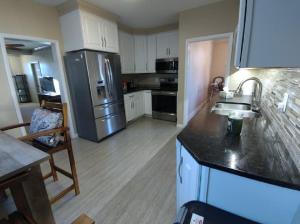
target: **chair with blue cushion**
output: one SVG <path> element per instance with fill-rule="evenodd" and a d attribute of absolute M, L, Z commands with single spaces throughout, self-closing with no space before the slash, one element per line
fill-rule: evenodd
<path fill-rule="evenodd" d="M 32 118 L 30 123 L 26 123 L 9 126 L 8 127 L 0 128 L 1 131 L 5 131 L 11 129 L 29 126 L 29 134 L 25 136 L 18 138 L 21 140 L 49 154 L 51 159 L 49 159 L 51 171 L 43 177 L 46 179 L 52 176 L 54 181 L 58 180 L 57 172 L 58 172 L 67 177 L 72 179 L 72 185 L 68 187 L 52 198 L 50 198 L 50 202 L 53 203 L 65 196 L 69 192 L 74 190 L 76 196 L 80 193 L 76 169 L 70 135 L 69 134 L 67 110 L 67 104 L 56 103 L 43 101 L 41 107 L 37 109 L 33 112 Z M 59 167 L 55 164 L 53 155 L 58 152 L 62 151 L 67 149 L 71 171 L 71 173 Z"/>

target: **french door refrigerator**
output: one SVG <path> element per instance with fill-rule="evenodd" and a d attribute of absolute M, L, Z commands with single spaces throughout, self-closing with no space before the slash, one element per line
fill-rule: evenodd
<path fill-rule="evenodd" d="M 78 135 L 82 138 L 94 141 L 99 141 L 108 136 L 126 127 L 126 123 L 123 97 L 121 79 L 120 56 L 116 54 L 85 50 L 73 52 L 68 52 L 65 57 L 65 62 L 73 109 L 75 116 Z"/>

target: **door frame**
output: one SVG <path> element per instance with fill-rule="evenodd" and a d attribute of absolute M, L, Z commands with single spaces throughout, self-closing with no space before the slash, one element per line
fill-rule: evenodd
<path fill-rule="evenodd" d="M 19 35 L 4 33 L 0 33 L 0 42 L 1 52 L 3 59 L 5 70 L 7 77 L 10 90 L 17 117 L 19 123 L 24 123 L 20 108 L 13 79 L 12 73 L 9 62 L 8 55 L 7 51 L 5 47 L 5 39 L 9 38 L 14 39 L 43 42 L 49 42 L 51 45 L 52 54 L 54 63 L 57 67 L 60 86 L 61 90 L 61 94 L 62 102 L 66 102 L 68 105 L 68 110 L 69 118 L 68 123 L 69 121 L 70 134 L 73 139 L 78 136 L 75 128 L 73 114 L 71 108 L 70 109 L 71 104 L 66 78 L 63 65 L 62 58 L 58 41 L 56 40 L 42 38 L 29 36 Z M 24 127 L 20 129 L 22 135 L 27 135 Z"/>
<path fill-rule="evenodd" d="M 210 41 L 222 39 L 228 39 L 228 55 L 226 67 L 225 80 L 225 87 L 228 87 L 229 80 L 229 76 L 231 72 L 231 66 L 233 47 L 233 36 L 234 36 L 233 32 L 228 32 L 230 33 L 225 33 L 217 34 L 213 35 L 203 36 L 192 38 L 186 40 L 185 53 L 185 69 L 184 84 L 184 88 L 183 117 L 183 125 L 178 124 L 178 126 L 186 126 L 190 119 L 189 117 L 188 108 L 189 99 L 188 94 L 188 82 L 190 74 L 189 73 L 190 58 L 189 51 L 189 47 L 191 43 L 193 43 L 203 41 Z M 199 110 L 202 108 L 198 108 Z"/>

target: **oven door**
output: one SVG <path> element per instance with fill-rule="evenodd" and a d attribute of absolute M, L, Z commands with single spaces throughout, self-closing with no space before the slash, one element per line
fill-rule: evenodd
<path fill-rule="evenodd" d="M 177 120 L 177 114 L 176 116 L 177 106 L 177 92 L 169 91 L 152 91 L 152 117 L 164 120 L 175 121 Z"/>

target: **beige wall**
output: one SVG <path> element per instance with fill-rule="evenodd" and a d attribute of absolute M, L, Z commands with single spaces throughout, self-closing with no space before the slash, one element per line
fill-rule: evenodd
<path fill-rule="evenodd" d="M 194 115 L 199 109 L 206 101 L 208 97 L 208 89 L 211 77 L 211 73 L 213 49 L 213 41 L 200 41 L 202 42 L 197 42 L 189 44 L 189 69 L 188 74 L 189 74 L 187 82 L 188 84 L 187 95 L 188 93 L 188 113 L 189 119 L 194 116 Z"/>
<path fill-rule="evenodd" d="M 234 32 L 237 24 L 238 18 L 238 12 L 239 0 L 226 0 L 221 2 L 220 2 L 185 11 L 180 13 L 179 20 L 179 69 L 178 104 L 177 108 L 178 118 L 178 123 L 181 124 L 183 123 L 184 94 L 185 66 L 185 54 L 186 40 L 190 38 L 198 37 L 231 32 Z"/>
<path fill-rule="evenodd" d="M 225 77 L 228 59 L 228 40 L 223 40 L 219 41 L 214 41 L 213 44 L 212 56 L 211 73 L 211 81 L 214 77 L 221 76 Z"/>
<path fill-rule="evenodd" d="M 35 3 L 31 0 L 0 0 L 0 32 L 5 33 L 29 36 L 58 40 L 60 43 L 60 47 L 62 50 L 62 38 L 60 30 L 59 19 L 57 10 L 55 8 Z M 4 67 L 2 58 L 0 58 L 0 94 L 2 98 L 0 102 L 0 126 L 4 126 L 10 124 L 17 123 L 17 117 L 12 98 L 8 84 L 8 81 Z"/>
<path fill-rule="evenodd" d="M 75 10 L 79 9 L 99 16 L 116 22 L 119 20 L 119 16 L 107 10 L 95 5 L 88 2 L 84 0 L 69 0 L 58 6 L 57 7 L 57 8 L 59 15 L 63 15 Z"/>

